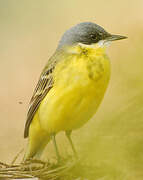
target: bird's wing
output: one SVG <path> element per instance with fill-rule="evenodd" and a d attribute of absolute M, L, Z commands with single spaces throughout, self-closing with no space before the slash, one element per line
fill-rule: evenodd
<path fill-rule="evenodd" d="M 44 69 L 41 74 L 37 85 L 35 89 L 32 97 L 30 102 L 29 109 L 27 115 L 27 120 L 25 125 L 24 136 L 26 138 L 28 136 L 30 123 L 31 123 L 34 116 L 41 102 L 45 96 L 49 91 L 52 88 L 53 84 L 53 69 L 54 69 L 57 62 L 58 61 L 54 61 L 53 58 L 51 59 L 49 59 L 48 63 Z"/>

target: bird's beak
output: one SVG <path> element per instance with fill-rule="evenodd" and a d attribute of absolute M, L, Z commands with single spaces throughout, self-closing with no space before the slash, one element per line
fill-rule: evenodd
<path fill-rule="evenodd" d="M 111 35 L 113 34 L 109 35 L 106 39 L 108 41 L 114 41 L 124 39 L 128 38 L 126 36 L 116 35 Z"/>

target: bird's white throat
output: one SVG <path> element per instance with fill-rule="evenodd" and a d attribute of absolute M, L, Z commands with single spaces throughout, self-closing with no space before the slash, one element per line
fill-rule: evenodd
<path fill-rule="evenodd" d="M 66 49 L 68 53 L 77 54 L 81 53 L 81 51 L 79 51 L 78 47 L 77 49 L 78 46 L 82 49 L 87 48 L 95 49 L 107 47 L 111 44 L 111 41 L 104 40 L 100 40 L 99 42 L 89 45 L 81 43 L 78 43 L 78 45 L 79 46 L 76 45 L 71 48 L 72 47 L 68 48 L 68 46 Z"/>
<path fill-rule="evenodd" d="M 101 40 L 97 43 L 99 47 L 109 47 L 111 43 L 111 41 L 103 40 Z"/>
<path fill-rule="evenodd" d="M 95 48 L 104 47 L 108 47 L 111 43 L 111 41 L 104 40 L 100 40 L 100 41 L 94 44 L 89 45 L 81 43 L 77 43 L 80 45 L 78 46 L 84 47 Z"/>

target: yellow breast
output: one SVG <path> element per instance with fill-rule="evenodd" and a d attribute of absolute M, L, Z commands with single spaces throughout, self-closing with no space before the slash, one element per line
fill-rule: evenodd
<path fill-rule="evenodd" d="M 53 87 L 45 97 L 42 102 L 38 110 L 40 125 L 41 123 L 41 127 L 50 133 L 53 132 L 57 132 L 63 130 L 72 130 L 80 127 L 84 124 L 95 114 L 100 103 L 103 97 L 109 81 L 110 73 L 110 64 L 108 59 L 103 48 L 95 48 L 97 49 L 86 47 L 82 47 L 78 46 L 68 50 L 71 52 L 62 57 L 64 58 L 57 64 L 53 75 L 54 81 Z"/>

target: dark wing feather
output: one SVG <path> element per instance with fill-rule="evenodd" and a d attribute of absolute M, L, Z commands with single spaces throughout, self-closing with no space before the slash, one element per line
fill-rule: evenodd
<path fill-rule="evenodd" d="M 55 66 L 55 62 L 51 63 L 48 63 L 48 64 L 44 69 L 41 75 L 37 85 L 35 89 L 32 97 L 30 102 L 29 109 L 27 115 L 27 120 L 25 126 L 24 135 L 25 139 L 28 135 L 29 133 L 29 127 L 32 120 L 42 100 L 46 95 L 52 87 L 53 85 L 53 80 L 52 73 Z"/>

